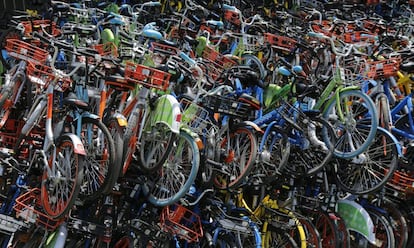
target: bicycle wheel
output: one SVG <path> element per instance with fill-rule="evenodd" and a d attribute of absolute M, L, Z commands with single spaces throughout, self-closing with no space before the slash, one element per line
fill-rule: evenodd
<path fill-rule="evenodd" d="M 381 214 L 374 211 L 369 211 L 368 209 L 368 212 L 373 222 L 376 241 L 379 244 L 373 245 L 375 244 L 368 243 L 368 247 L 394 248 L 395 246 L 395 239 L 391 224 L 386 217 Z"/>
<path fill-rule="evenodd" d="M 265 236 L 264 247 L 287 248 L 298 248 L 300 247 L 291 235 L 287 232 L 283 230 L 279 229 L 275 229 L 271 227 L 269 227 L 270 231 L 269 229 L 265 234 Z"/>
<path fill-rule="evenodd" d="M 87 117 L 82 117 L 82 125 L 79 137 L 83 144 L 86 151 L 86 164 L 84 170 L 84 176 L 81 187 L 80 194 L 80 199 L 87 204 L 92 202 L 97 198 L 102 195 L 105 189 L 112 189 L 113 186 L 117 179 L 117 172 L 118 170 L 115 165 L 115 146 L 111 135 L 107 127 L 98 119 Z M 76 125 L 76 121 L 72 124 Z"/>
<path fill-rule="evenodd" d="M 329 214 L 321 210 L 315 209 L 305 209 L 306 213 L 310 216 L 312 221 L 316 228 L 319 232 L 321 236 L 322 242 L 322 247 L 326 248 L 331 247 L 333 248 L 340 247 L 340 242 L 337 227 L 333 221 L 330 217 Z"/>
<path fill-rule="evenodd" d="M 306 235 L 306 239 L 307 247 L 310 248 L 322 248 L 322 241 L 321 236 L 319 233 L 319 232 L 315 226 L 311 221 L 310 219 L 303 217 L 299 217 L 299 220 L 303 227 L 304 227 Z"/>
<path fill-rule="evenodd" d="M 75 148 L 71 138 L 63 137 L 56 142 L 55 152 L 56 156 L 55 161 L 49 158 L 49 166 L 50 168 L 54 167 L 56 171 L 52 176 L 47 169 L 43 170 L 41 189 L 41 201 L 46 214 L 55 219 L 59 219 L 67 214 L 74 204 L 78 196 L 80 190 L 80 186 L 84 177 L 83 172 L 84 165 L 86 161 L 84 156 L 74 153 Z"/>
<path fill-rule="evenodd" d="M 307 128 L 304 131 L 301 136 L 305 144 L 297 145 L 292 145 L 291 151 L 288 162 L 289 165 L 285 169 L 288 174 L 299 176 L 310 176 L 315 174 L 322 170 L 331 160 L 333 156 L 333 146 L 329 146 L 334 142 L 335 138 L 334 131 L 328 122 L 321 118 L 315 117 L 307 118 L 308 122 Z M 295 132 L 299 132 L 296 129 Z M 324 141 L 328 140 L 328 142 Z"/>
<path fill-rule="evenodd" d="M 389 217 L 390 223 L 392 227 L 395 239 L 395 247 L 398 248 L 402 248 L 407 247 L 408 237 L 408 226 L 407 221 L 401 210 L 393 203 L 389 201 L 384 204 L 383 204 L 382 208 L 386 210 Z"/>
<path fill-rule="evenodd" d="M 146 173 L 152 173 L 159 169 L 163 164 L 167 157 L 170 153 L 174 139 L 176 134 L 172 132 L 171 128 L 161 122 L 150 128 L 144 130 L 141 137 L 139 141 L 140 144 L 138 150 L 139 155 L 137 160 L 137 164 L 140 170 Z"/>
<path fill-rule="evenodd" d="M 162 166 L 157 172 L 150 176 L 147 184 L 143 188 L 145 194 L 148 194 L 148 199 L 153 205 L 161 207 L 170 205 L 176 202 L 187 193 L 190 187 L 194 182 L 197 175 L 200 161 L 199 151 L 196 143 L 193 137 L 185 131 L 181 130 L 180 133 L 174 141 L 169 156 Z"/>
<path fill-rule="evenodd" d="M 256 165 L 255 174 L 261 174 L 266 175 L 269 179 L 274 180 L 275 175 L 277 175 L 281 173 L 288 163 L 289 153 L 290 155 L 291 146 L 286 133 L 281 127 L 277 126 L 273 126 L 270 131 L 268 135 L 260 137 L 259 142 L 264 144 L 263 148 L 261 148 L 258 155 L 259 161 Z"/>
<path fill-rule="evenodd" d="M 323 117 L 331 123 L 337 136 L 334 146 L 334 155 L 339 158 L 348 159 L 353 158 L 365 151 L 371 143 L 374 138 L 378 125 L 378 117 L 375 105 L 369 96 L 358 90 L 350 90 L 339 93 L 339 103 L 335 100 L 331 102 L 323 112 Z M 344 116 L 343 121 L 338 117 L 341 112 Z M 338 103 L 340 105 L 340 109 L 336 108 Z"/>
<path fill-rule="evenodd" d="M 257 142 L 256 137 L 252 130 L 245 127 L 240 127 L 231 132 L 229 137 L 221 141 L 220 146 L 222 149 L 224 160 L 223 170 L 218 172 L 214 180 L 214 184 L 218 189 L 234 188 L 241 184 L 245 178 L 249 176 L 251 170 L 253 169 L 257 154 Z"/>
<path fill-rule="evenodd" d="M 383 129 L 378 129 L 375 138 L 366 151 L 356 158 L 350 160 L 338 159 L 334 160 L 334 168 L 336 177 L 336 181 L 342 189 L 353 194 L 366 194 L 374 192 L 382 188 L 393 174 L 398 165 L 398 154 L 396 145 L 391 135 Z"/>
<path fill-rule="evenodd" d="M 108 183 L 108 184 L 104 190 L 103 193 L 110 193 L 112 190 L 112 188 L 117 181 L 122 169 L 122 163 L 119 161 L 122 161 L 123 154 L 124 140 L 123 142 L 124 127 L 120 126 L 118 123 L 117 119 L 113 118 L 106 123 L 105 124 L 107 127 L 109 131 L 114 142 L 115 150 L 115 160 L 114 158 L 115 163 L 111 165 L 113 166 L 113 167 L 110 179 L 114 180 L 113 181 Z"/>
<path fill-rule="evenodd" d="M 344 220 L 337 214 L 339 213 L 330 213 L 331 215 L 333 214 L 334 221 L 337 227 L 340 243 L 340 248 L 351 248 L 350 243 L 350 235 L 349 230 L 348 230 Z"/>

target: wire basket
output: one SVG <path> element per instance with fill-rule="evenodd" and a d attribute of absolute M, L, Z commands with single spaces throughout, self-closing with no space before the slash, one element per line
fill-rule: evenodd
<path fill-rule="evenodd" d="M 126 62 L 125 67 L 125 78 L 129 81 L 142 85 L 145 87 L 163 90 L 164 92 L 168 88 L 171 75 L 172 74 L 157 69 L 148 67 L 140 64 L 136 64 L 132 62 Z"/>
<path fill-rule="evenodd" d="M 160 221 L 162 229 L 163 230 L 178 236 L 183 239 L 187 240 L 189 242 L 198 242 L 199 238 L 203 237 L 203 232 L 201 223 L 199 215 L 179 204 L 175 204 L 173 205 L 164 207 L 161 213 L 161 219 Z"/>
<path fill-rule="evenodd" d="M 401 60 L 398 58 L 391 58 L 387 59 L 378 61 L 368 61 L 367 63 L 366 74 L 368 78 L 376 79 L 381 78 L 389 78 L 387 77 L 397 76 L 397 74 Z"/>
<path fill-rule="evenodd" d="M 206 109 L 195 103 L 186 99 L 181 99 L 180 103 L 182 110 L 182 115 L 181 124 L 188 126 L 192 131 L 200 135 L 203 135 L 207 128 L 214 126 L 214 124 L 210 121 L 209 117 L 210 113 Z"/>
<path fill-rule="evenodd" d="M 218 68 L 222 70 L 225 69 L 229 68 L 237 64 L 237 62 L 232 59 L 227 57 L 214 49 L 214 48 L 210 46 L 206 46 L 203 51 L 202 56 L 203 59 L 207 60 L 212 63 L 214 63 L 214 66 L 218 66 Z"/>
<path fill-rule="evenodd" d="M 265 40 L 264 36 L 260 35 L 255 35 L 243 34 L 242 37 L 239 38 L 239 45 L 238 49 L 242 50 L 244 52 L 248 51 L 249 52 L 257 52 L 263 50 L 263 49 L 265 45 Z"/>
<path fill-rule="evenodd" d="M 395 170 L 391 178 L 388 180 L 387 185 L 388 186 L 397 191 L 403 194 L 404 194 L 408 191 L 414 192 L 414 171 Z"/>
<path fill-rule="evenodd" d="M 54 82 L 54 89 L 57 91 L 64 92 L 69 88 L 71 87 L 71 82 L 72 82 L 70 78 L 59 78 L 55 83 L 56 77 L 52 68 L 43 64 L 40 64 L 28 63 L 26 71 L 28 78 L 40 88 L 46 89 L 49 85 L 50 83 Z"/>
<path fill-rule="evenodd" d="M 49 53 L 45 50 L 40 48 L 33 45 L 17 39 L 7 39 L 5 48 L 7 51 L 9 56 L 22 60 L 23 60 L 37 64 L 45 64 Z"/>
<path fill-rule="evenodd" d="M 228 9 L 224 11 L 224 14 L 223 19 L 228 22 L 237 26 L 239 26 L 241 25 L 240 14 L 236 11 Z"/>
<path fill-rule="evenodd" d="M 281 116 L 284 119 L 294 126 L 296 128 L 307 128 L 309 123 L 309 119 L 298 104 L 293 105 L 286 101 L 282 101 L 280 106 L 278 107 L 277 111 Z"/>
<path fill-rule="evenodd" d="M 16 203 L 14 209 L 16 212 L 16 217 L 21 218 L 25 221 L 29 223 L 33 223 L 46 229 L 47 230 L 55 230 L 63 221 L 63 219 L 55 220 L 46 215 L 41 205 L 40 194 L 40 189 L 34 188 L 16 198 Z"/>
<path fill-rule="evenodd" d="M 200 103 L 203 107 L 215 113 L 227 115 L 234 117 L 242 118 L 246 118 L 247 115 L 248 117 L 252 109 L 250 105 L 246 103 L 239 101 L 235 98 L 218 95 L 207 95 L 202 98 L 202 103 Z"/>

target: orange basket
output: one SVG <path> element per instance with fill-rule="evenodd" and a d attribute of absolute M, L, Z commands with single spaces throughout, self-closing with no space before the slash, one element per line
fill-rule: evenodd
<path fill-rule="evenodd" d="M 145 66 L 140 64 L 136 64 L 132 62 L 126 62 L 125 69 L 125 78 L 129 81 L 142 85 L 149 88 L 153 88 L 163 90 L 165 91 L 168 87 L 171 74 L 163 71 Z"/>
<path fill-rule="evenodd" d="M 10 56 L 19 59 L 34 63 L 41 64 L 45 64 L 48 56 L 48 52 L 45 50 L 40 48 L 33 45 L 17 39 L 7 39 L 5 48 Z"/>
<path fill-rule="evenodd" d="M 63 221 L 64 219 L 54 220 L 44 213 L 43 209 L 40 202 L 40 189 L 34 188 L 19 196 L 16 200 L 15 206 L 13 207 L 16 212 L 16 217 L 21 218 L 28 222 L 33 223 L 46 229 L 47 230 L 55 230 Z"/>
<path fill-rule="evenodd" d="M 226 69 L 231 67 L 237 64 L 238 63 L 230 58 L 229 58 L 215 50 L 214 48 L 210 46 L 206 46 L 203 51 L 202 56 L 205 59 L 211 62 L 215 63 L 215 65 L 220 67 L 220 69 Z"/>
<path fill-rule="evenodd" d="M 26 71 L 26 73 L 28 77 L 32 82 L 36 84 L 41 88 L 46 89 L 51 82 L 56 78 L 51 67 L 47 66 L 43 64 L 38 64 L 28 63 Z M 54 89 L 58 91 L 63 92 L 67 90 L 71 85 L 71 79 L 69 78 L 59 78 L 55 83 Z"/>
<path fill-rule="evenodd" d="M 395 170 L 391 178 L 387 181 L 386 188 L 391 191 L 394 196 L 401 198 L 407 198 L 405 199 L 412 198 L 414 195 L 414 171 L 409 171 Z"/>
<path fill-rule="evenodd" d="M 24 26 L 24 35 L 29 36 L 31 36 L 32 32 L 35 31 L 41 31 L 43 27 L 44 30 L 50 33 L 49 34 L 55 37 L 59 36 L 62 32 L 60 30 L 56 28 L 56 23 L 51 21 L 52 20 L 35 20 L 31 21 L 23 21 L 19 23 Z"/>
<path fill-rule="evenodd" d="M 118 57 L 118 51 L 116 45 L 112 42 L 106 42 L 108 43 L 100 44 L 96 44 L 91 47 L 96 50 L 101 56 L 107 56 Z"/>
<path fill-rule="evenodd" d="M 289 52 L 293 50 L 296 44 L 296 40 L 286 37 L 268 33 L 265 33 L 264 36 L 264 42 L 281 49 Z"/>
<path fill-rule="evenodd" d="M 165 231 L 173 234 L 178 236 L 183 239 L 187 240 L 189 242 L 196 242 L 203 236 L 203 232 L 199 215 L 191 211 L 183 206 L 178 204 L 173 205 L 164 207 L 161 214 L 161 228 Z"/>
<path fill-rule="evenodd" d="M 231 23 L 238 26 L 241 24 L 239 13 L 235 12 L 237 11 L 229 10 L 225 10 L 224 13 L 224 19 L 230 23 Z"/>
<path fill-rule="evenodd" d="M 399 69 L 399 67 L 401 59 L 396 57 L 396 58 L 387 59 L 378 61 L 371 61 L 367 62 L 367 66 L 366 71 L 368 79 L 369 78 L 375 79 L 380 78 L 385 78 L 393 76 L 396 76 Z"/>

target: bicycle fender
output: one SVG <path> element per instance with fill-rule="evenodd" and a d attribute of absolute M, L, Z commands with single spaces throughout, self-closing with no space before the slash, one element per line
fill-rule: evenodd
<path fill-rule="evenodd" d="M 264 132 L 258 125 L 251 121 L 245 121 L 238 123 L 233 126 L 233 128 L 244 127 L 250 127 L 259 132 Z"/>
<path fill-rule="evenodd" d="M 150 116 L 149 122 L 150 126 L 160 123 L 167 125 L 171 130 L 173 132 L 178 134 L 180 130 L 181 116 L 181 111 L 179 103 L 175 97 L 171 95 L 163 95 L 157 99 L 154 109 L 151 111 Z"/>
<path fill-rule="evenodd" d="M 400 158 L 404 158 L 403 152 L 402 151 L 402 147 L 400 143 L 396 137 L 389 131 L 386 129 L 382 127 L 378 126 L 377 129 L 381 129 L 380 130 L 387 133 L 392 140 L 396 145 L 397 150 L 398 154 L 399 159 Z"/>
<path fill-rule="evenodd" d="M 73 142 L 74 148 L 74 152 L 77 154 L 86 156 L 86 152 L 82 142 L 78 136 L 72 133 L 63 133 L 58 139 L 58 140 L 64 137 L 68 137 Z"/>

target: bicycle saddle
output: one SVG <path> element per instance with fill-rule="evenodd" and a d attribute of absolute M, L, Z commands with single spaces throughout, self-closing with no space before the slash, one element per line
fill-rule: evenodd
<path fill-rule="evenodd" d="M 297 97 L 301 99 L 307 96 L 311 98 L 317 98 L 320 94 L 319 90 L 317 86 L 312 84 L 312 85 L 305 84 L 305 83 L 300 82 L 295 84 L 296 93 Z"/>
<path fill-rule="evenodd" d="M 237 65 L 239 66 L 234 66 L 230 68 L 227 72 L 227 76 L 240 79 L 243 83 L 250 85 L 256 85 L 260 86 L 261 84 L 260 75 L 249 66 L 243 65 Z"/>
<path fill-rule="evenodd" d="M 79 99 L 73 92 L 69 93 L 67 97 L 64 98 L 62 103 L 67 106 L 74 108 L 78 108 L 84 110 L 89 110 L 90 108 L 88 103 L 84 101 Z"/>

